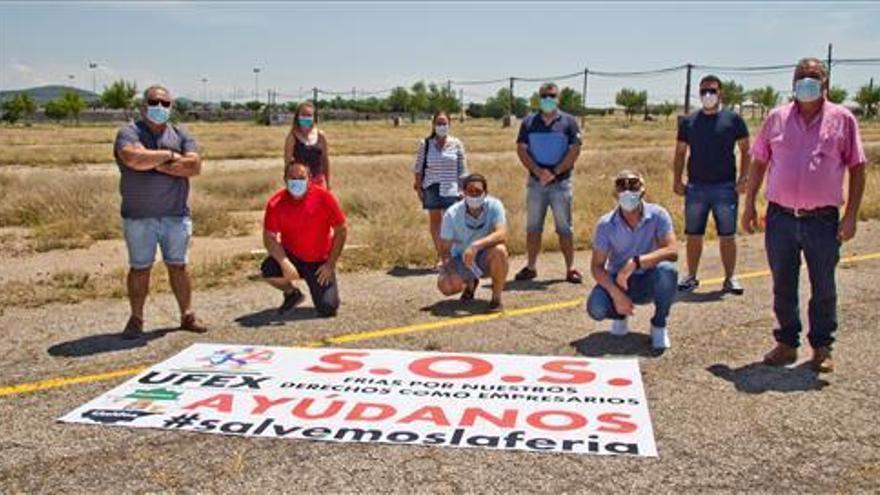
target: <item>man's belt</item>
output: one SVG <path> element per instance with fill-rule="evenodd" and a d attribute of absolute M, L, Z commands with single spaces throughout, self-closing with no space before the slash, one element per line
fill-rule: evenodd
<path fill-rule="evenodd" d="M 770 206 L 782 212 L 797 218 L 812 217 L 829 215 L 839 215 L 839 208 L 836 206 L 826 206 L 809 209 L 793 208 L 786 207 L 772 202 L 771 201 Z"/>

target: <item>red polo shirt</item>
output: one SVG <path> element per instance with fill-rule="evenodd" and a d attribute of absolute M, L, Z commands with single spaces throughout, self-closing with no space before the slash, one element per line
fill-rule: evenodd
<path fill-rule="evenodd" d="M 331 229 L 345 223 L 346 219 L 335 197 L 326 189 L 310 186 L 302 199 L 296 200 L 284 188 L 279 190 L 268 200 L 264 217 L 264 229 L 273 233 L 280 233 L 282 245 L 286 251 L 303 262 L 324 262 L 329 258 L 333 239 Z"/>

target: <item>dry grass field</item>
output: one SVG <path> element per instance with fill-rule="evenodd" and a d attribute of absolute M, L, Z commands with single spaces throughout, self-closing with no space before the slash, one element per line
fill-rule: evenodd
<path fill-rule="evenodd" d="M 110 126 L 42 126 L 3 128 L 0 143 L 0 246 L 13 242 L 26 246 L 24 254 L 88 246 L 97 240 L 120 238 L 118 174 L 112 160 L 112 143 L 116 129 Z M 344 270 L 431 264 L 433 255 L 424 214 L 411 187 L 410 168 L 418 141 L 429 131 L 427 121 L 395 128 L 386 122 L 328 123 L 324 128 L 331 146 L 332 185 L 353 227 L 349 244 L 360 246 L 343 256 Z M 281 185 L 281 151 L 285 128 L 239 123 L 187 125 L 200 143 L 205 158 L 203 175 L 193 180 L 192 204 L 196 236 L 209 237 L 252 236 L 259 232 L 261 211 L 267 197 Z M 584 131 L 585 148 L 576 166 L 574 213 L 577 247 L 588 248 L 595 219 L 614 205 L 610 190 L 611 179 L 620 168 L 636 168 L 647 176 L 649 200 L 668 206 L 680 234 L 683 229 L 681 199 L 671 192 L 675 121 L 628 122 L 619 117 L 589 118 Z M 453 124 L 453 133 L 465 142 L 470 169 L 488 176 L 490 193 L 500 198 L 507 208 L 511 234 L 509 246 L 513 253 L 524 252 L 524 226 L 525 174 L 513 151 L 516 128 L 504 129 L 495 121 L 481 120 Z M 48 297 L 17 285 L 3 305 L 66 298 L 65 294 L 118 295 L 95 289 L 96 284 L 75 271 L 46 281 Z M 232 272 L 254 268 L 240 258 L 243 253 L 229 252 L 227 257 L 196 269 L 203 286 L 235 279 Z M 862 132 L 872 172 L 880 162 L 880 122 L 862 123 Z M 862 214 L 863 219 L 880 217 L 880 179 L 871 172 Z M 549 214 L 544 249 L 555 250 L 557 245 Z M 224 160 L 223 168 L 211 168 L 217 160 Z M 760 122 L 750 121 L 750 128 L 756 132 Z M 122 272 L 103 275 L 118 280 Z"/>

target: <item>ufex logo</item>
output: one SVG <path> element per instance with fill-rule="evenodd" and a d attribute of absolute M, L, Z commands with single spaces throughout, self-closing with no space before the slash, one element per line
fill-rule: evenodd
<path fill-rule="evenodd" d="M 198 359 L 198 361 L 206 361 L 211 368 L 227 366 L 227 367 L 238 368 L 244 367 L 248 365 L 266 363 L 270 362 L 275 353 L 270 350 L 254 348 L 250 347 L 238 350 L 232 350 L 224 349 L 216 351 L 209 356 Z"/>

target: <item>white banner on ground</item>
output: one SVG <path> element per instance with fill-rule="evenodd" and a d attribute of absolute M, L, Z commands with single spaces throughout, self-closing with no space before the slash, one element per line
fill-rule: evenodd
<path fill-rule="evenodd" d="M 216 344 L 196 344 L 59 419 L 66 422 L 205 432 L 242 436 L 287 438 L 343 442 L 381 443 L 583 454 L 657 456 L 653 432 L 637 360 L 399 351 L 391 350 L 317 349 Z"/>

